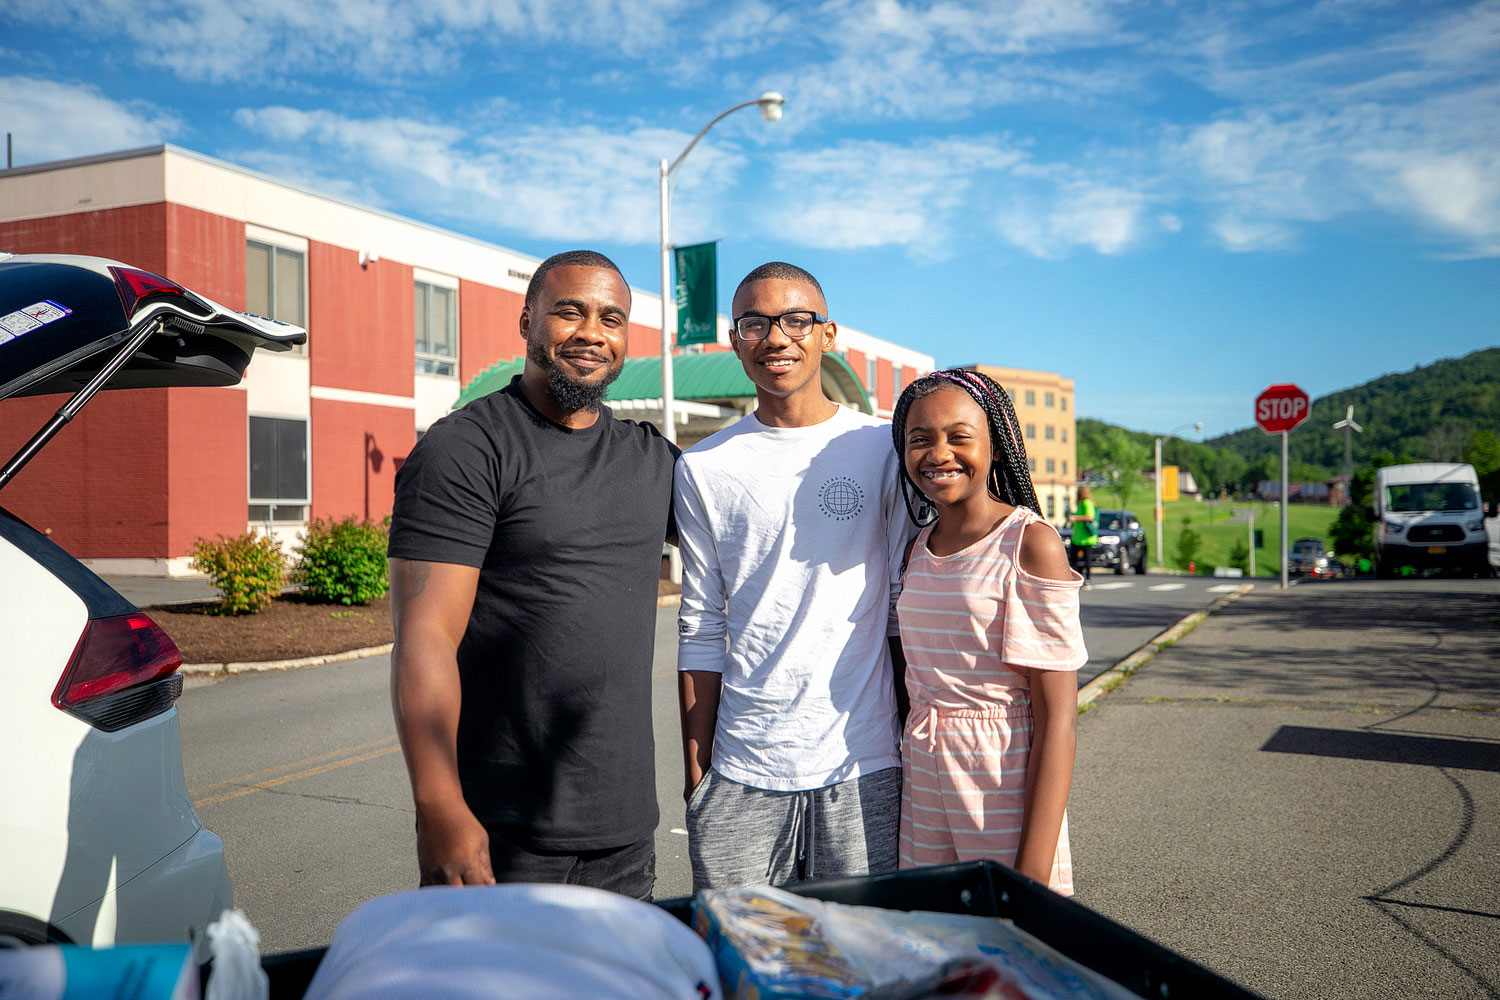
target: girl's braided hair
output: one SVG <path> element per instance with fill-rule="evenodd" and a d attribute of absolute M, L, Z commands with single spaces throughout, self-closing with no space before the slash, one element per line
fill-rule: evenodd
<path fill-rule="evenodd" d="M 987 479 L 988 492 L 996 500 L 1016 506 L 1024 506 L 1042 514 L 1030 475 L 1020 427 L 1009 395 L 989 376 L 969 369 L 949 369 L 922 376 L 906 387 L 896 405 L 892 419 L 893 441 L 898 457 L 903 498 L 912 521 L 919 525 L 928 523 L 932 518 L 921 518 L 912 505 L 912 493 L 920 494 L 920 489 L 907 474 L 904 461 L 906 425 L 910 409 L 915 401 L 948 386 L 954 386 L 966 392 L 985 413 L 990 432 L 992 462 Z"/>

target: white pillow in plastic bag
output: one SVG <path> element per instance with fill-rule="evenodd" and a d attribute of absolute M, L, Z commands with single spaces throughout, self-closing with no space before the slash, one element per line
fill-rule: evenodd
<path fill-rule="evenodd" d="M 378 897 L 357 909 L 341 922 L 303 1000 L 394 1000 L 405 997 L 456 1000 L 580 997 L 628 1000 L 657 997 L 690 1000 L 722 1000 L 714 958 L 703 940 L 684 924 L 656 906 L 603 890 L 571 885 L 503 884 L 483 887 L 431 887 Z"/>

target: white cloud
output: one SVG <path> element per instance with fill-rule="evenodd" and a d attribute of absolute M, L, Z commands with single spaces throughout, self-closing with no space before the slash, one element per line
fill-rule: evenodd
<path fill-rule="evenodd" d="M 837 249 L 860 249 L 895 245 L 929 256 L 944 256 L 951 252 L 954 228 L 970 205 L 976 186 L 1020 161 L 1022 155 L 991 140 L 944 139 L 906 146 L 872 141 L 850 141 L 776 161 L 776 209 L 768 215 L 767 232 L 806 246 Z"/>
<path fill-rule="evenodd" d="M 1229 211 L 1213 222 L 1211 229 L 1220 240 L 1225 249 L 1236 252 L 1283 250 L 1296 246 L 1296 237 L 1291 227 L 1275 221 L 1259 220 L 1247 220 Z"/>
<path fill-rule="evenodd" d="M 515 122 L 475 139 L 459 128 L 400 118 L 359 119 L 327 112 L 274 107 L 238 111 L 238 124 L 297 151 L 305 167 L 298 175 L 325 176 L 335 185 L 346 176 L 368 177 L 380 190 L 399 191 L 402 199 L 472 228 L 475 222 L 541 237 L 644 243 L 656 238 L 658 220 L 657 164 L 664 150 L 681 149 L 691 137 L 667 130 L 639 128 L 612 133 L 595 126 L 550 126 Z M 729 148 L 706 142 L 694 150 L 693 169 L 674 194 L 674 237 L 705 226 L 712 215 L 713 194 L 731 183 L 744 158 Z"/>
<path fill-rule="evenodd" d="M 1139 192 L 1087 182 L 1073 182 L 1060 186 L 1049 203 L 1023 203 L 1009 206 L 999 214 L 996 224 L 1001 235 L 1014 245 L 1039 258 L 1059 258 L 1076 248 L 1086 248 L 1105 255 L 1120 254 L 1140 239 L 1146 198 Z"/>
<path fill-rule="evenodd" d="M 1362 162 L 1378 170 L 1394 182 L 1375 193 L 1381 202 L 1398 211 L 1414 214 L 1421 220 L 1466 240 L 1471 253 L 1484 256 L 1500 253 L 1500 151 L 1487 154 L 1469 152 L 1457 154 L 1413 153 L 1369 153 L 1360 158 Z"/>
<path fill-rule="evenodd" d="M 23 76 L 0 77 L 0 120 L 5 121 L 5 130 L 15 134 L 15 154 L 17 165 L 95 154 L 103 150 L 116 150 L 160 143 L 178 134 L 183 126 L 173 114 L 141 102 L 124 103 L 110 99 L 91 86 L 70 85 Z"/>
<path fill-rule="evenodd" d="M 437 0 L 416 4 L 395 0 L 258 0 L 254 3 L 197 0 L 19 0 L 13 16 L 61 29 L 81 27 L 101 36 L 128 38 L 138 59 L 192 81 L 277 80 L 295 66 L 299 75 L 350 75 L 371 80 L 442 72 L 458 63 L 464 51 L 478 42 L 500 66 L 520 67 L 505 41 L 611 51 L 626 57 L 661 48 L 671 36 L 669 26 L 680 9 L 698 0 Z"/>
<path fill-rule="evenodd" d="M 1075 102 L 1134 88 L 1134 77 L 1111 67 L 1080 68 L 1075 62 L 1047 58 L 1064 50 L 1085 50 L 1120 40 L 1121 35 L 1111 0 L 1025 0 L 1010 4 L 903 3 L 898 0 L 831 0 L 805 15 L 779 42 L 790 52 L 812 39 L 814 50 L 796 61 L 793 73 L 763 77 L 785 91 L 806 121 L 917 120 L 954 120 L 980 109 L 1026 102 Z"/>

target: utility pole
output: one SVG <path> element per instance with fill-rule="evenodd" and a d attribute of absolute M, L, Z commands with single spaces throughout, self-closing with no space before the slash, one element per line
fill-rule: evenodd
<path fill-rule="evenodd" d="M 1362 432 L 1362 427 L 1354 421 L 1353 414 L 1354 407 L 1351 403 L 1347 408 L 1345 418 L 1332 424 L 1333 429 L 1342 431 L 1344 438 L 1345 449 L 1344 470 L 1346 481 L 1346 504 L 1352 497 L 1352 432 Z"/>

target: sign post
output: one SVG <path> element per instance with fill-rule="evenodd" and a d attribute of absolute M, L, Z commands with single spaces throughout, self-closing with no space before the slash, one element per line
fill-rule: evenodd
<path fill-rule="evenodd" d="M 1279 433 L 1281 437 L 1280 536 L 1281 560 L 1281 587 L 1284 591 L 1288 586 L 1288 559 L 1290 550 L 1287 513 L 1289 488 L 1288 437 L 1290 431 L 1306 419 L 1310 411 L 1309 396 L 1295 384 L 1283 383 L 1270 386 L 1257 397 L 1255 403 L 1255 420 L 1266 433 Z"/>

